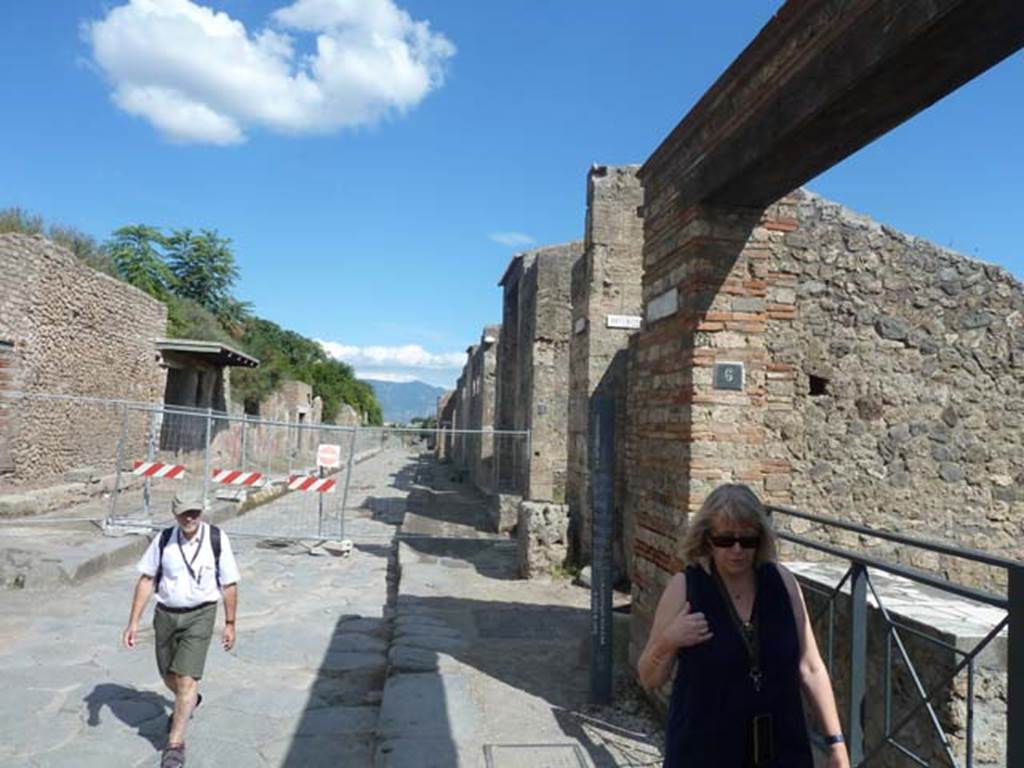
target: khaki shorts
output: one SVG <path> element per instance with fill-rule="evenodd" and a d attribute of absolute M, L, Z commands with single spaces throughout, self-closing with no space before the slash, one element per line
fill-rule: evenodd
<path fill-rule="evenodd" d="M 154 612 L 155 650 L 158 669 L 162 676 L 172 673 L 181 676 L 187 676 L 198 680 L 202 678 L 207 654 L 214 628 L 217 605 L 213 604 L 183 613 L 174 613 L 157 606 Z"/>

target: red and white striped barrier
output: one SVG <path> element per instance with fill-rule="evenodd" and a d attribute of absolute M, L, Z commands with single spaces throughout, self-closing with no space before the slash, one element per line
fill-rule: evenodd
<path fill-rule="evenodd" d="M 212 473 L 213 481 L 220 484 L 228 485 L 252 487 L 253 486 L 262 485 L 263 475 L 258 472 L 247 472 L 235 470 L 220 470 L 214 469 Z"/>
<path fill-rule="evenodd" d="M 299 475 L 289 476 L 288 485 L 289 490 L 314 492 L 323 493 L 331 493 L 335 492 L 335 480 L 327 478 L 320 478 L 315 476 Z"/>
<path fill-rule="evenodd" d="M 151 462 L 135 461 L 133 464 L 133 475 L 155 478 L 182 479 L 185 475 L 186 466 L 177 464 L 166 464 L 158 462 Z"/>

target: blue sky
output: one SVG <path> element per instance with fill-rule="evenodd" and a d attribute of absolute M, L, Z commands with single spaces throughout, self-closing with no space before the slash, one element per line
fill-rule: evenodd
<path fill-rule="evenodd" d="M 655 0 L 641 4 L 609 0 L 489 2 L 478 0 L 39 0 L 11 5 L 0 28 L 0 104 L 0 207 L 16 205 L 103 238 L 125 223 L 215 229 L 233 240 L 242 274 L 236 293 L 262 316 L 322 341 L 366 375 L 409 377 L 448 386 L 483 325 L 500 321 L 499 277 L 519 249 L 581 238 L 588 166 L 642 162 L 779 7 L 778 0 L 731 0 L 702 4 Z M 1024 164 L 1024 57 L 1019 53 L 812 182 L 810 189 L 893 226 L 1024 275 L 1018 232 L 1022 210 L 1019 180 Z"/>

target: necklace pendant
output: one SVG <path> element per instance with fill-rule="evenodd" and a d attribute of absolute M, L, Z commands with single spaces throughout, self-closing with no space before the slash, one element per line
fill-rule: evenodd
<path fill-rule="evenodd" d="M 760 692 L 761 690 L 763 679 L 763 674 L 758 670 L 750 670 L 750 676 L 755 692 Z"/>

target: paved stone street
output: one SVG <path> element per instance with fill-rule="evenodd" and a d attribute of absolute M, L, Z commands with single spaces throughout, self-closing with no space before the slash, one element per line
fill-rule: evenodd
<path fill-rule="evenodd" d="M 389 551 L 394 527 L 366 512 L 352 520 L 353 534 L 370 543 L 360 544 L 348 558 L 332 556 L 330 548 L 311 555 L 307 545 L 233 537 L 242 575 L 237 647 L 227 654 L 213 641 L 208 661 L 203 703 L 188 732 L 188 766 L 263 765 L 369 765 L 385 669 L 389 625 L 385 620 Z M 4 620 L 0 634 L 0 682 L 11 694 L 0 699 L 0 766 L 157 766 L 172 700 L 156 675 L 150 624 L 153 604 L 144 616 L 141 645 L 133 651 L 118 648 L 119 635 L 126 619 L 135 573 L 128 565 L 61 591 L 0 592 Z M 403 455 L 389 455 L 376 462 L 373 472 L 378 494 L 403 495 L 389 483 L 407 462 Z"/>
<path fill-rule="evenodd" d="M 481 497 L 455 483 L 436 491 L 425 486 L 444 482 L 444 471 L 410 451 L 388 450 L 363 464 L 353 481 L 346 532 L 357 544 L 350 557 L 340 557 L 335 547 L 236 535 L 232 539 L 242 572 L 237 647 L 226 654 L 214 639 L 201 689 L 205 698 L 188 731 L 188 766 L 422 766 L 649 765 L 657 763 L 656 736 L 643 717 L 626 722 L 617 710 L 585 711 L 587 675 L 580 640 L 586 636 L 588 591 L 565 582 L 514 581 L 515 543 L 487 532 Z M 157 766 L 172 700 L 156 674 L 148 609 L 140 646 L 131 652 L 117 646 L 136 576 L 132 566 L 121 566 L 66 589 L 0 591 L 0 683 L 9 693 L 0 699 L 0 766 Z M 403 518 L 409 535 L 397 548 L 392 541 Z M 224 524 L 229 533 L 245 521 L 245 516 Z M 259 511 L 270 524 L 275 502 Z M 401 571 L 401 587 L 389 580 Z M 47 528 L 39 537 L 60 535 Z M 258 517 L 244 523 L 251 532 Z M 530 752 L 523 744 L 544 744 Z"/>

